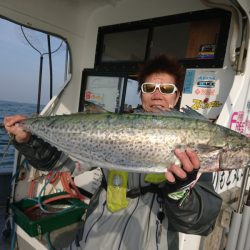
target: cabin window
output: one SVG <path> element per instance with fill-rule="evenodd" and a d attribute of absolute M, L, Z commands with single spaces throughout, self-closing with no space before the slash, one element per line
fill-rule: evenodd
<path fill-rule="evenodd" d="M 124 106 L 125 105 L 127 106 L 132 105 L 131 101 L 126 96 L 127 88 L 131 89 L 131 87 L 133 88 L 132 95 L 137 97 L 138 102 L 140 102 L 138 96 L 137 89 L 137 82 L 130 87 L 131 83 L 126 74 L 119 73 L 115 74 L 108 74 L 104 72 L 97 72 L 93 69 L 85 69 L 82 74 L 82 84 L 80 97 L 79 110 L 80 112 L 86 110 L 84 111 L 94 112 L 96 111 L 96 107 L 104 109 L 110 112 L 119 113 L 123 112 Z M 133 99 L 133 103 L 136 101 Z"/>
<path fill-rule="evenodd" d="M 218 68 L 223 66 L 230 23 L 230 13 L 226 11 L 217 9 L 205 10 L 162 17 L 146 20 L 107 26 L 99 27 L 96 53 L 95 68 L 101 70 L 109 71 L 111 72 L 115 70 L 132 72 L 136 72 L 138 64 L 143 62 L 148 59 L 160 54 L 165 54 L 177 58 L 186 68 L 211 68 L 216 67 Z"/>
<path fill-rule="evenodd" d="M 152 58 L 159 54 L 163 53 L 170 56 L 173 56 L 178 59 L 181 59 L 186 57 L 187 46 L 188 40 L 188 36 L 190 25 L 190 23 L 182 23 L 180 24 L 164 25 L 159 27 L 155 27 L 154 29 L 151 47 L 150 50 L 150 58 Z"/>
<path fill-rule="evenodd" d="M 180 60 L 183 59 L 197 60 L 198 59 L 214 59 L 215 57 L 216 46 L 218 42 L 218 38 L 220 30 L 220 19 L 213 19 L 211 20 L 201 20 L 176 24 L 160 26 L 161 27 L 155 27 L 153 35 L 151 48 L 150 53 L 150 58 L 152 58 L 159 54 L 163 53 L 174 57 Z"/>
<path fill-rule="evenodd" d="M 71 74 L 71 64 L 69 47 L 67 43 L 64 39 L 53 34 L 51 34 L 15 23 L 5 19 L 0 18 L 0 27 L 2 31 L 0 40 L 2 51 L 1 58 L 6 69 L 12 69 L 12 71 L 6 70 L 2 76 L 4 80 L 2 84 L 0 99 L 14 100 L 19 102 L 30 103 L 36 103 L 37 107 L 36 112 L 39 113 L 43 107 L 53 96 L 57 95 L 65 83 L 69 81 Z M 13 69 L 16 69 L 14 76 L 13 73 Z"/>
<path fill-rule="evenodd" d="M 103 45 L 102 62 L 115 62 L 118 60 L 129 62 L 138 61 L 144 61 L 144 55 L 146 48 L 146 46 L 148 31 L 146 28 L 141 30 L 136 30 L 121 32 L 117 32 L 108 34 L 104 36 Z"/>

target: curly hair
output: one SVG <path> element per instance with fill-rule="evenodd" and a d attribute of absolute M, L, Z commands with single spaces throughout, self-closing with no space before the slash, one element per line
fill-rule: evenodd
<path fill-rule="evenodd" d="M 184 77 L 184 68 L 174 59 L 169 58 L 165 55 L 160 55 L 153 58 L 155 59 L 150 60 L 143 65 L 139 71 L 138 76 L 138 92 L 140 91 L 141 87 L 147 77 L 154 73 L 166 73 L 174 77 L 176 86 L 180 91 L 182 88 Z"/>

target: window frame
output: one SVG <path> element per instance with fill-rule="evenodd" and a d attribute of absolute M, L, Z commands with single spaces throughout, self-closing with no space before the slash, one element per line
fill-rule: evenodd
<path fill-rule="evenodd" d="M 187 58 L 183 58 L 178 61 L 182 63 L 185 68 L 219 68 L 223 67 L 229 31 L 231 17 L 231 13 L 227 11 L 219 9 L 206 9 L 208 10 L 203 10 L 172 15 L 137 21 L 112 25 L 98 27 L 98 31 L 97 42 L 94 68 L 106 72 L 117 71 L 134 73 L 138 70 L 138 66 L 144 62 L 149 59 L 150 55 L 154 29 L 161 26 L 195 21 L 214 19 L 219 18 L 220 20 L 220 29 L 216 46 L 215 56 L 211 59 Z M 102 62 L 102 53 L 104 46 L 104 41 L 105 35 L 115 33 L 127 31 L 141 30 L 139 29 L 148 29 L 148 35 L 146 43 L 146 48 L 143 61 L 120 61 Z"/>

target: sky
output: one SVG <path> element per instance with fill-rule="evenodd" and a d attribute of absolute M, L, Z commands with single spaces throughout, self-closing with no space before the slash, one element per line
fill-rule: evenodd
<path fill-rule="evenodd" d="M 26 42 L 21 30 L 20 25 L 15 24 L 0 18 L 0 96 L 0 100 L 14 101 L 18 102 L 33 103 L 37 103 L 40 61 L 40 54 L 35 50 Z M 65 57 L 66 51 L 64 46 L 57 52 L 52 55 L 53 69 L 53 95 L 58 93 L 64 84 Z M 32 45 L 36 47 L 41 53 L 47 53 L 47 36 L 39 32 L 29 30 L 25 28 L 25 33 Z M 42 87 L 42 96 L 41 103 L 46 104 L 49 100 L 49 84 L 48 57 L 46 54 L 43 60 L 44 62 Z M 56 38 L 51 38 L 51 43 L 52 51 L 56 49 L 60 44 L 62 42 Z"/>

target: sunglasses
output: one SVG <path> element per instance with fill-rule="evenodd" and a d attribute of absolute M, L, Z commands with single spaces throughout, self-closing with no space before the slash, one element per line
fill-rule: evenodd
<path fill-rule="evenodd" d="M 144 93 L 154 93 L 156 91 L 157 87 L 161 93 L 164 94 L 171 94 L 175 93 L 178 89 L 177 88 L 174 84 L 170 83 L 143 83 L 141 86 L 141 91 Z"/>

